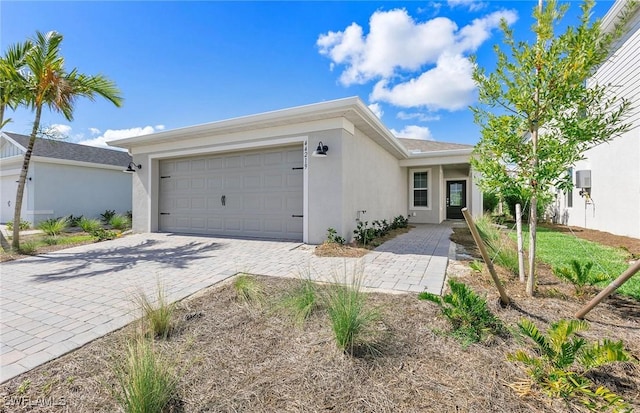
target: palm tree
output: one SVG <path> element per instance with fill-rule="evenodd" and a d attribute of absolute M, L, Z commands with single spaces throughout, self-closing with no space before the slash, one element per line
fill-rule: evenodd
<path fill-rule="evenodd" d="M 3 56 L 0 57 L 0 129 L 12 120 L 3 118 L 7 107 L 14 109 L 21 103 L 26 83 L 26 81 L 23 70 L 24 68 L 26 55 L 33 45 L 30 40 L 28 40 L 22 43 L 18 43 L 9 47 Z"/>
<path fill-rule="evenodd" d="M 45 34 L 38 32 L 33 40 L 33 46 L 25 56 L 26 80 L 26 92 L 24 96 L 24 102 L 35 112 L 35 116 L 28 146 L 26 150 L 18 184 L 15 206 L 12 247 L 19 250 L 19 226 L 24 189 L 33 149 L 40 126 L 42 110 L 45 105 L 50 109 L 63 114 L 68 121 L 73 120 L 73 112 L 75 100 L 79 97 L 86 97 L 93 101 L 97 95 L 110 101 L 119 108 L 122 102 L 120 92 L 115 83 L 101 75 L 92 76 L 79 73 L 75 68 L 69 72 L 65 71 L 63 58 L 60 53 L 60 45 L 63 39 L 62 35 L 54 31 Z"/>

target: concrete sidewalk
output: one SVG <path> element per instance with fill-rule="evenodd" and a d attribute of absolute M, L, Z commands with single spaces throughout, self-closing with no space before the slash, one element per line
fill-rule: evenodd
<path fill-rule="evenodd" d="M 241 272 L 271 276 L 296 277 L 307 274 L 318 281 L 333 281 L 336 274 L 351 274 L 353 266 L 363 264 L 365 276 L 365 287 L 381 290 L 411 292 L 428 291 L 440 294 L 444 281 L 451 245 L 449 238 L 452 229 L 446 225 L 419 225 L 409 232 L 386 243 L 361 259 L 321 258 L 313 255 L 313 247 L 298 243 L 257 240 L 233 239 L 165 234 L 136 234 L 108 242 L 86 245 L 15 261 L 0 263 L 0 383 L 62 355 L 127 324 L 139 316 L 133 303 L 133 297 L 140 292 L 153 296 L 160 281 L 171 301 L 179 300 Z"/>

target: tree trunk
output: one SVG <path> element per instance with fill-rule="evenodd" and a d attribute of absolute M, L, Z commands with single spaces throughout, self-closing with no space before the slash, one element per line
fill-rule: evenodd
<path fill-rule="evenodd" d="M 42 109 L 42 105 L 36 106 L 36 114 L 28 146 L 25 153 L 22 167 L 19 178 L 15 205 L 13 225 L 13 231 L 12 248 L 16 251 L 18 251 L 20 247 L 19 230 L 20 232 L 21 213 L 23 197 L 30 162 L 40 122 Z"/>
<path fill-rule="evenodd" d="M 535 281 L 535 267 L 536 245 L 536 236 L 537 214 L 537 195 L 533 195 L 531 199 L 530 211 L 529 234 L 530 235 L 529 242 L 529 276 L 526 288 L 526 292 L 529 296 L 533 296 L 536 282 Z"/>
<path fill-rule="evenodd" d="M 526 277 L 524 265 L 524 250 L 523 245 L 522 222 L 522 215 L 521 206 L 518 202 L 515 207 L 516 213 L 516 219 L 517 241 L 518 257 L 519 279 L 521 283 L 525 282 Z"/>

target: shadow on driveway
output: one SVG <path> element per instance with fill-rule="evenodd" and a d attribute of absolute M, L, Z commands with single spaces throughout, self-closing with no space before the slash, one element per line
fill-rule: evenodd
<path fill-rule="evenodd" d="M 119 246 L 111 248 L 99 248 L 84 252 L 68 252 L 64 250 L 27 259 L 12 262 L 4 265 L 17 267 L 22 264 L 42 266 L 42 273 L 31 277 L 34 281 L 39 282 L 61 281 L 81 277 L 91 277 L 107 273 L 115 273 L 135 267 L 139 262 L 160 264 L 162 266 L 180 269 L 186 268 L 196 261 L 211 257 L 210 252 L 224 248 L 224 244 L 212 242 L 208 243 L 191 241 L 185 244 L 173 244 L 151 239 L 143 241 L 134 245 Z"/>

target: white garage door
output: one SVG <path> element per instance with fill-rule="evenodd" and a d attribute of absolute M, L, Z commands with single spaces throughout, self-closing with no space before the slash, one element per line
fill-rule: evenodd
<path fill-rule="evenodd" d="M 160 231 L 231 236 L 302 240 L 303 224 L 303 156 L 301 147 L 283 149 L 232 153 L 160 161 L 159 227 Z"/>

